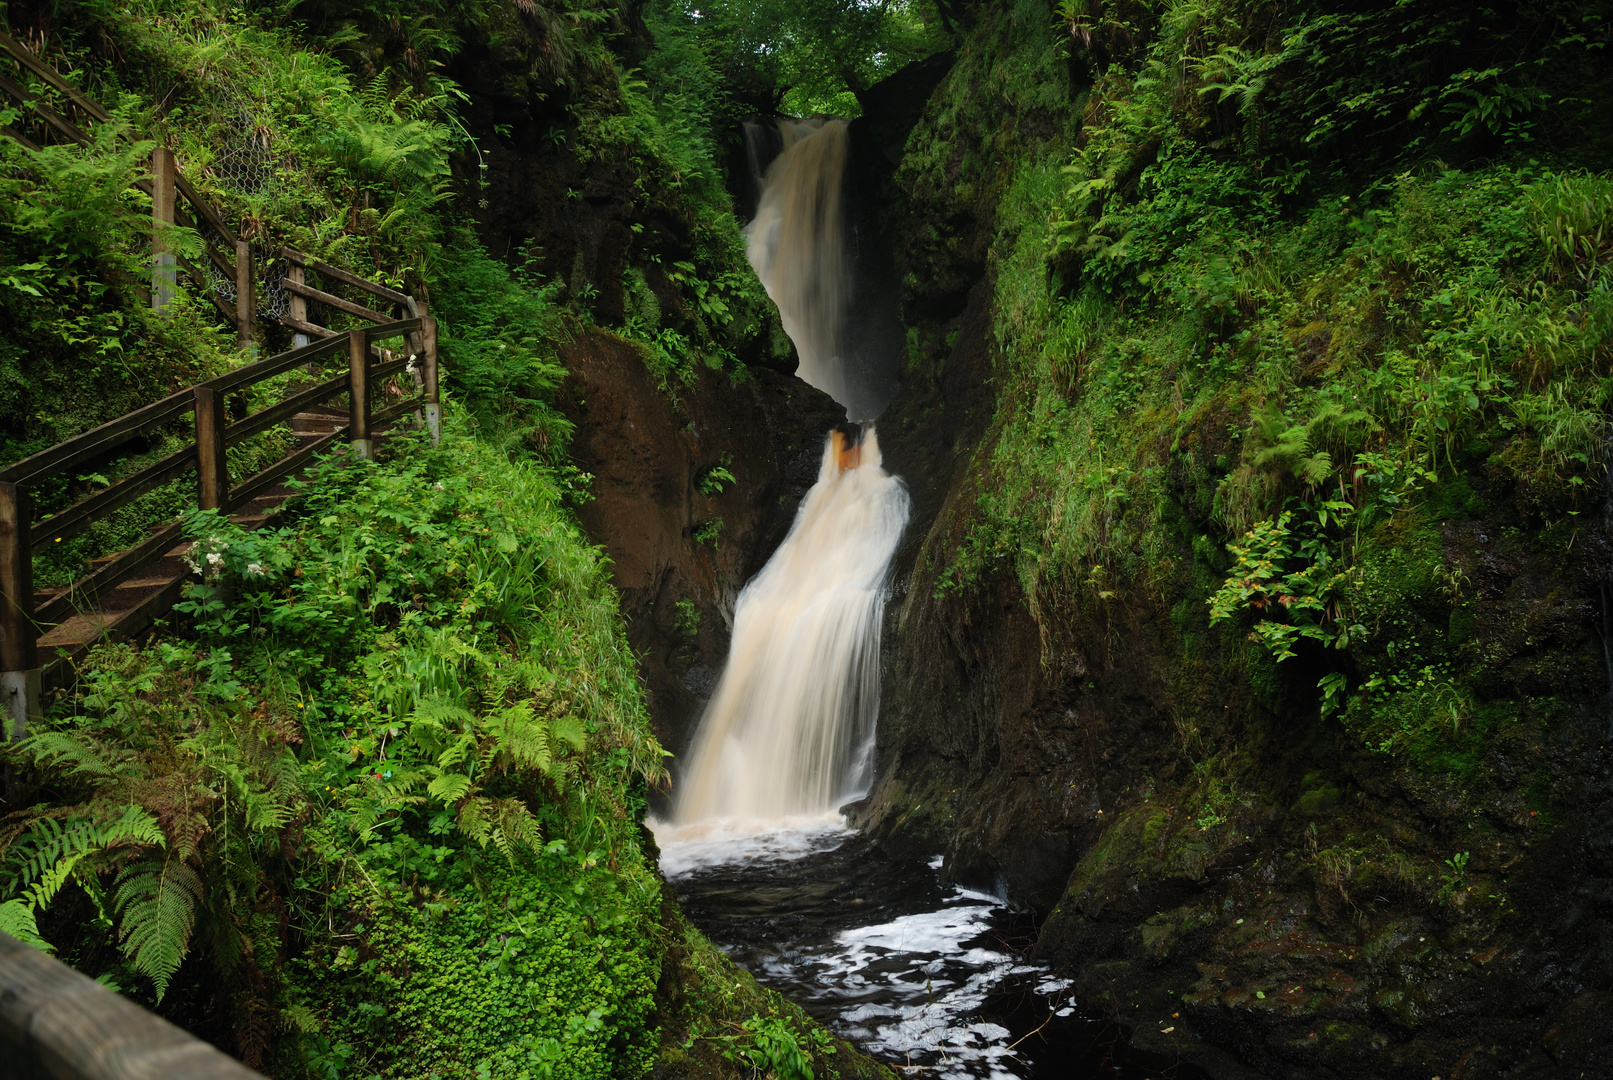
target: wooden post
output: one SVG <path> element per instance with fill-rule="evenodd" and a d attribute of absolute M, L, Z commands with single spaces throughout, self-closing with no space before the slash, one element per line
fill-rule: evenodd
<path fill-rule="evenodd" d="M 236 296 L 236 321 L 239 347 L 242 352 L 248 351 L 254 339 L 256 310 L 254 286 L 254 275 L 250 244 L 239 239 L 235 244 Z"/>
<path fill-rule="evenodd" d="M 166 308 L 174 297 L 177 286 L 177 264 L 165 231 L 173 226 L 175 218 L 175 163 L 172 151 L 166 147 L 157 147 L 153 154 L 153 184 L 152 201 L 154 266 L 153 264 L 152 306 L 156 311 Z"/>
<path fill-rule="evenodd" d="M 440 444 L 441 430 L 441 410 L 439 392 L 439 375 L 437 349 L 437 326 L 434 318 L 425 315 L 422 320 L 422 333 L 424 352 L 424 379 L 423 390 L 425 423 L 434 444 Z"/>
<path fill-rule="evenodd" d="M 0 688 L 8 734 L 14 740 L 24 737 L 29 721 L 40 716 L 41 673 L 37 657 L 37 629 L 33 616 L 33 591 L 30 526 L 32 507 L 27 491 L 16 484 L 0 483 L 0 594 L 0 681 Z"/>
<path fill-rule="evenodd" d="M 293 319 L 306 323 L 308 314 L 306 298 L 295 292 L 289 292 L 288 313 Z M 300 285 L 305 283 L 305 271 L 300 262 L 293 261 L 288 265 L 286 277 L 288 281 Z M 293 346 L 298 349 L 309 344 L 309 336 L 301 331 L 293 334 Z"/>
<path fill-rule="evenodd" d="M 364 329 L 349 330 L 350 402 L 350 439 L 355 454 L 362 459 L 371 459 L 374 455 L 374 444 L 370 434 L 369 413 L 369 345 L 367 333 Z"/>
<path fill-rule="evenodd" d="M 198 476 L 198 505 L 201 510 L 226 510 L 229 496 L 229 480 L 224 438 L 225 410 L 223 395 L 215 389 L 201 385 L 194 387 L 194 410 Z"/>

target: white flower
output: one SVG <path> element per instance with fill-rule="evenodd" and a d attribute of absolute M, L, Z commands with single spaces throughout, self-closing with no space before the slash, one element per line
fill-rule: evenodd
<path fill-rule="evenodd" d="M 208 565 L 212 567 L 217 567 L 223 564 L 223 554 L 219 552 L 209 552 L 206 557 Z"/>
<path fill-rule="evenodd" d="M 255 577 L 265 575 L 265 569 L 261 563 L 254 562 L 248 564 L 245 568 L 245 575 L 249 577 Z"/>

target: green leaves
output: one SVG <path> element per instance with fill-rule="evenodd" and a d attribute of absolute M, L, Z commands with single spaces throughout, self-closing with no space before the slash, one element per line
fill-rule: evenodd
<path fill-rule="evenodd" d="M 120 919 L 120 939 L 124 953 L 135 970 L 153 979 L 159 1003 L 172 977 L 188 952 L 197 909 L 202 901 L 202 884 L 194 869 L 172 856 L 163 860 L 150 860 L 129 866 L 119 875 L 114 902 Z"/>
<path fill-rule="evenodd" d="M 1329 501 L 1308 530 L 1294 526 L 1292 510 L 1257 524 L 1239 542 L 1226 545 L 1235 563 L 1222 585 L 1209 600 L 1211 626 L 1231 618 L 1241 610 L 1252 609 L 1262 613 L 1251 634 L 1279 661 L 1295 656 L 1294 645 L 1304 637 L 1335 648 L 1346 648 L 1355 632 L 1363 632 L 1341 620 L 1330 601 L 1347 574 L 1335 567 L 1339 559 L 1325 533 L 1329 514 L 1340 525 L 1353 510 L 1347 502 Z"/>

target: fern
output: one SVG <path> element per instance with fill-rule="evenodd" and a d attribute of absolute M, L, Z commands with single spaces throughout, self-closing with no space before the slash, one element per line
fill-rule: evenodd
<path fill-rule="evenodd" d="M 11 875 L 6 892 L 13 894 L 0 907 L 0 929 L 49 952 L 50 946 L 38 935 L 36 912 L 46 909 L 83 860 L 110 849 L 128 846 L 163 846 L 164 837 L 156 821 L 138 807 L 128 807 L 118 818 L 104 824 L 82 819 L 65 823 L 52 818 L 40 819 L 10 853 Z"/>
<path fill-rule="evenodd" d="M 117 781 L 116 762 L 108 760 L 94 748 L 64 732 L 44 731 L 30 736 L 21 742 L 21 749 L 31 753 L 40 765 L 71 764 L 68 776 L 84 776 L 97 786 Z"/>
<path fill-rule="evenodd" d="M 164 996 L 171 979 L 188 952 L 197 908 L 201 901 L 202 885 L 197 873 L 186 863 L 171 858 L 162 861 L 148 860 L 129 866 L 119 875 L 115 899 L 122 948 L 133 969 L 153 979 L 158 1003 Z"/>

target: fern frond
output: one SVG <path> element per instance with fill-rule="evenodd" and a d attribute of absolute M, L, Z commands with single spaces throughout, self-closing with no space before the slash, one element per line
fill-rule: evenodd
<path fill-rule="evenodd" d="M 201 901 L 202 883 L 191 866 L 172 857 L 163 861 L 150 860 L 131 865 L 119 875 L 115 900 L 122 948 L 132 967 L 153 980 L 159 1003 L 164 995 L 171 979 L 188 952 L 196 911 Z"/>
<path fill-rule="evenodd" d="M 470 792 L 473 786 L 471 778 L 461 773 L 448 773 L 432 779 L 427 789 L 429 795 L 446 805 L 456 804 Z"/>
<path fill-rule="evenodd" d="M 519 798 L 503 798 L 495 801 L 494 806 L 497 816 L 497 824 L 492 833 L 492 839 L 502 854 L 513 863 L 517 847 L 523 846 L 535 848 L 541 844 L 541 823 Z"/>
<path fill-rule="evenodd" d="M 0 904 L 0 930 L 13 937 L 45 952 L 54 952 L 53 947 L 41 937 L 38 930 L 34 908 L 23 900 L 12 899 Z"/>
<path fill-rule="evenodd" d="M 522 700 L 510 706 L 488 719 L 487 726 L 493 737 L 496 754 L 507 758 L 516 766 L 546 772 L 553 760 L 550 742 L 550 727 L 544 720 L 535 716 L 531 700 Z"/>
<path fill-rule="evenodd" d="M 563 744 L 575 752 L 581 752 L 586 747 L 587 735 L 581 719 L 574 714 L 566 713 L 554 718 L 550 725 L 550 733 L 553 740 Z"/>
<path fill-rule="evenodd" d="M 95 748 L 64 732 L 42 731 L 23 740 L 20 745 L 23 750 L 32 754 L 37 763 L 44 766 L 66 764 L 74 766 L 67 772 L 69 776 L 82 776 L 98 786 L 117 781 L 115 762 L 109 760 Z"/>

